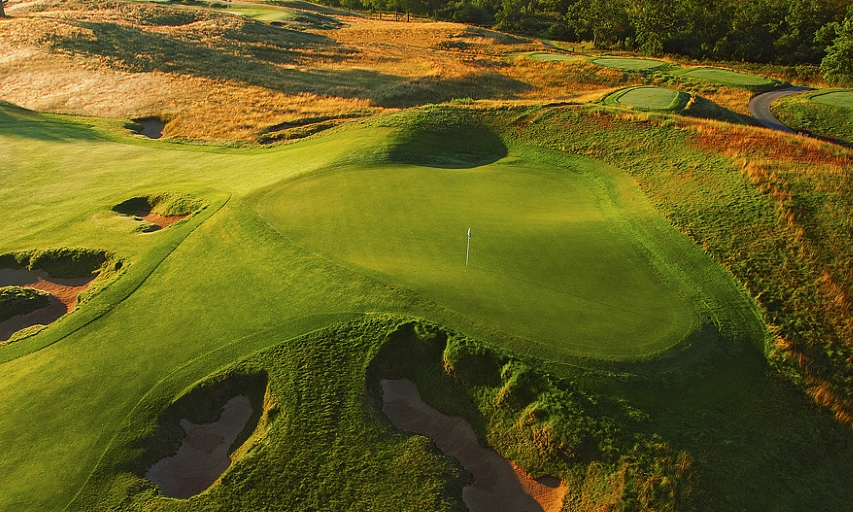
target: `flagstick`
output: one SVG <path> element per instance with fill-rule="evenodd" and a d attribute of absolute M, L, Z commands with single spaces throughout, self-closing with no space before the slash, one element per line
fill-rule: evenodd
<path fill-rule="evenodd" d="M 469 227 L 468 232 L 468 237 L 466 252 L 466 266 L 468 266 L 469 258 L 470 243 L 471 235 L 471 231 Z"/>

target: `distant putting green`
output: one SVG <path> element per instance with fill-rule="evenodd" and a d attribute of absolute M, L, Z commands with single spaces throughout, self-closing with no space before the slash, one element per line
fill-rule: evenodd
<path fill-rule="evenodd" d="M 663 282 L 635 244 L 636 233 L 623 222 L 627 213 L 601 194 L 594 177 L 607 173 L 602 164 L 574 162 L 572 170 L 523 162 L 511 164 L 498 163 L 464 171 L 395 165 L 354 167 L 284 183 L 261 198 L 257 211 L 283 234 L 315 251 L 392 285 L 407 287 L 455 311 L 464 312 L 477 322 L 547 343 L 550 354 L 605 357 L 636 356 L 664 349 L 688 334 L 697 322 L 691 305 Z M 465 267 L 466 231 L 472 229 L 470 264 Z"/>
<path fill-rule="evenodd" d="M 853 110 L 853 90 L 848 90 L 844 91 L 836 91 L 811 95 L 811 100 L 817 103 L 830 106 Z"/>
<path fill-rule="evenodd" d="M 592 60 L 593 63 L 603 66 L 617 69 L 625 71 L 644 71 L 659 68 L 667 65 L 667 63 L 662 61 L 649 59 L 621 58 L 607 57 L 602 58 L 597 58 Z"/>
<path fill-rule="evenodd" d="M 760 76 L 742 73 L 719 68 L 702 67 L 704 68 L 695 68 L 679 73 L 680 76 L 692 78 L 729 86 L 740 87 L 753 87 L 772 84 L 773 80 Z"/>
<path fill-rule="evenodd" d="M 570 61 L 578 59 L 576 56 L 562 54 L 558 54 L 546 52 L 535 52 L 527 55 L 527 57 L 536 60 L 548 62 L 553 62 Z"/>
<path fill-rule="evenodd" d="M 673 110 L 685 104 L 688 98 L 686 94 L 676 90 L 658 87 L 648 86 L 643 86 L 639 87 L 634 87 L 618 91 L 605 99 L 605 103 L 615 104 L 648 110 Z"/>

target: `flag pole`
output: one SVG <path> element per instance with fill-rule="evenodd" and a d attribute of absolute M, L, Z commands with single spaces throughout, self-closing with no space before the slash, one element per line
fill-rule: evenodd
<path fill-rule="evenodd" d="M 471 230 L 469 227 L 467 234 L 467 238 L 466 259 L 466 266 L 468 266 L 469 258 L 470 244 L 471 234 Z"/>

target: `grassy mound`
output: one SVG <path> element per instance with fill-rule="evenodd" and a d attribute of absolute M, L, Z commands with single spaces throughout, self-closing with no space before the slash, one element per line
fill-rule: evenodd
<path fill-rule="evenodd" d="M 777 83 L 775 80 L 760 76 L 747 74 L 720 68 L 703 67 L 701 68 L 691 68 L 674 72 L 675 75 L 714 83 L 727 86 L 738 87 L 753 89 L 771 86 Z"/>
<path fill-rule="evenodd" d="M 20 268 L 25 267 L 30 270 L 40 269 L 46 271 L 51 277 L 65 278 L 88 277 L 100 272 L 111 257 L 106 251 L 80 248 L 56 248 L 30 252 L 8 253 L 0 256 L 0 268 Z"/>
<path fill-rule="evenodd" d="M 203 202 L 198 198 L 190 195 L 162 193 L 152 195 L 136 197 L 127 200 L 114 206 L 112 210 L 119 214 L 131 216 L 144 216 L 152 213 L 164 216 L 170 216 L 189 215 L 196 211 L 203 206 Z"/>
<path fill-rule="evenodd" d="M 473 112 L 462 112 L 441 107 L 432 107 L 394 117 L 389 124 L 396 131 L 389 152 L 389 158 L 393 162 L 442 168 L 469 168 L 492 163 L 506 156 L 508 150 L 502 139 L 489 127 L 479 122 Z"/>
<path fill-rule="evenodd" d="M 666 88 L 650 86 L 639 86 L 624 89 L 616 92 L 610 95 L 604 100 L 605 104 L 627 106 L 644 110 L 671 111 L 681 111 L 687 104 L 690 97 L 688 94 L 675 90 Z"/>
<path fill-rule="evenodd" d="M 665 67 L 670 65 L 662 61 L 647 59 L 631 58 L 602 57 L 593 59 L 592 62 L 599 65 L 624 71 L 648 71 Z"/>
<path fill-rule="evenodd" d="M 26 314 L 48 306 L 50 301 L 50 294 L 42 291 L 26 287 L 12 286 L 0 287 L 0 322 L 4 321 L 14 316 L 19 315 Z"/>
<path fill-rule="evenodd" d="M 795 130 L 804 132 L 842 144 L 853 145 L 853 91 L 831 91 L 800 94 L 781 98 L 772 105 L 773 114 L 787 126 Z"/>

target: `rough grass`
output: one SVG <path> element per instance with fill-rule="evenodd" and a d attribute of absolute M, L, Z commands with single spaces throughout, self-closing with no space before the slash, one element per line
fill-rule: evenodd
<path fill-rule="evenodd" d="M 576 60 L 579 57 L 572 55 L 560 54 L 545 52 L 535 52 L 527 54 L 527 57 L 538 61 L 549 62 L 560 62 Z"/>
<path fill-rule="evenodd" d="M 773 114 L 786 125 L 797 131 L 801 131 L 845 145 L 853 145 L 853 109 L 843 100 L 851 95 L 848 91 L 823 92 L 809 93 L 781 98 L 772 105 Z"/>
<path fill-rule="evenodd" d="M 50 294 L 42 291 L 24 287 L 14 286 L 0 287 L 0 322 L 4 321 L 14 316 L 19 315 L 26 314 L 48 306 Z"/>

